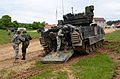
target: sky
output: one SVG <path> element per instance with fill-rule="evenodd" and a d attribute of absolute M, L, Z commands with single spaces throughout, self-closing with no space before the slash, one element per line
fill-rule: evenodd
<path fill-rule="evenodd" d="M 10 15 L 12 17 L 12 21 L 14 21 L 16 20 L 21 23 L 32 23 L 34 21 L 38 21 L 42 22 L 44 21 L 50 24 L 56 24 L 58 19 L 59 20 L 62 19 L 63 11 L 62 4 L 62 0 L 0 0 L 0 18 L 4 15 Z M 120 0 L 63 0 L 64 14 L 70 13 L 72 12 L 71 7 L 73 7 L 74 14 L 75 13 L 79 13 L 84 12 L 85 6 L 94 5 L 95 11 L 94 9 L 95 17 L 102 17 L 106 19 L 107 21 L 112 20 L 120 20 Z M 56 16 L 56 12 L 57 14 L 57 19 Z"/>

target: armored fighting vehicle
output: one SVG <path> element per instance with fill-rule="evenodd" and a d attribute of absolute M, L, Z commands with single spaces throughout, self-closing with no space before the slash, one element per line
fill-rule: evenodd
<path fill-rule="evenodd" d="M 85 13 L 71 14 L 71 13 L 64 15 L 63 16 L 63 20 L 59 20 L 58 22 L 58 26 L 50 29 L 47 31 L 42 32 L 41 39 L 40 37 L 40 42 L 44 48 L 45 51 L 47 55 L 40 60 L 44 63 L 57 62 L 65 62 L 75 53 L 81 53 L 90 54 L 96 48 L 101 46 L 104 39 L 104 35 L 105 35 L 103 28 L 94 23 L 91 22 L 93 22 L 94 12 L 93 14 L 94 8 L 94 7 L 92 4 L 91 6 L 87 6 L 85 9 Z M 61 50 L 58 51 L 54 50 L 53 52 L 53 48 L 56 49 L 58 45 L 55 44 L 57 44 L 57 40 L 56 38 L 59 31 L 60 30 L 62 29 L 65 30 L 62 28 L 66 27 L 67 25 L 67 29 L 65 29 L 69 32 L 65 33 L 64 34 L 63 39 L 61 39 Z M 66 48 L 67 45 L 67 48 L 67 54 L 64 49 L 65 48 Z M 65 46 L 65 39 L 67 39 L 66 44 Z M 52 42 L 51 39 L 54 39 Z M 77 51 L 79 52 L 74 52 Z M 63 40 L 64 42 L 62 42 Z"/>

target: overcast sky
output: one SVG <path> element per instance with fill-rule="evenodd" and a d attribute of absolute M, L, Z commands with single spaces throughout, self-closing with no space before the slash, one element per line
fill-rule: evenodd
<path fill-rule="evenodd" d="M 3 15 L 7 15 L 6 14 L 11 16 L 12 17 L 12 21 L 17 20 L 18 22 L 27 23 L 32 23 L 34 21 L 40 21 L 40 22 L 44 21 L 51 24 L 55 24 L 56 22 L 56 11 L 57 9 L 58 19 L 62 19 L 63 12 L 62 9 L 62 0 L 0 0 L 0 19 Z M 115 20 L 120 19 L 120 0 L 63 0 L 64 4 L 64 14 L 72 12 L 71 11 L 71 7 L 74 7 L 74 13 L 83 12 L 84 12 L 84 8 L 85 6 L 94 5 L 95 7 L 95 12 L 94 10 L 95 16 L 96 17 L 102 17 L 106 19 L 107 20 Z"/>

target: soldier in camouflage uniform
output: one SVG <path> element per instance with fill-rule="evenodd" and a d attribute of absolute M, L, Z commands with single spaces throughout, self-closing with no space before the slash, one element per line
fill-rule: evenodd
<path fill-rule="evenodd" d="M 64 25 L 63 28 L 58 31 L 57 42 L 58 47 L 57 45 L 57 51 L 59 51 L 62 43 L 63 45 L 64 43 L 64 52 L 67 52 L 68 47 L 71 46 L 71 38 L 70 31 L 70 27 L 69 27 L 66 25 Z"/>
<path fill-rule="evenodd" d="M 23 41 L 24 41 L 26 40 L 22 37 L 20 35 L 21 32 L 20 31 L 16 31 L 12 36 L 12 41 L 11 39 L 13 47 L 13 48 L 15 52 L 14 57 L 15 60 L 19 58 L 17 58 L 19 51 L 19 44 Z"/>
<path fill-rule="evenodd" d="M 51 43 L 52 52 L 56 52 L 57 46 L 57 44 L 56 33 L 52 32 L 50 32 L 49 35 Z"/>
<path fill-rule="evenodd" d="M 21 36 L 25 38 L 25 41 L 22 42 L 22 56 L 23 56 L 22 60 L 25 60 L 26 58 L 26 50 L 28 47 L 30 43 L 30 40 L 32 40 L 31 36 L 25 31 L 23 31 Z"/>
<path fill-rule="evenodd" d="M 58 32 L 58 34 L 56 38 L 57 38 L 57 52 L 60 51 L 61 46 L 62 42 L 62 37 L 65 35 L 62 33 L 62 29 L 61 28 Z"/>

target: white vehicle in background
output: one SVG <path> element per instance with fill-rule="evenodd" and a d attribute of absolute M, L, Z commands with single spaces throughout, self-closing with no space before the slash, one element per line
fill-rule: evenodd
<path fill-rule="evenodd" d="M 22 27 L 18 28 L 18 31 L 26 31 L 26 28 Z"/>

